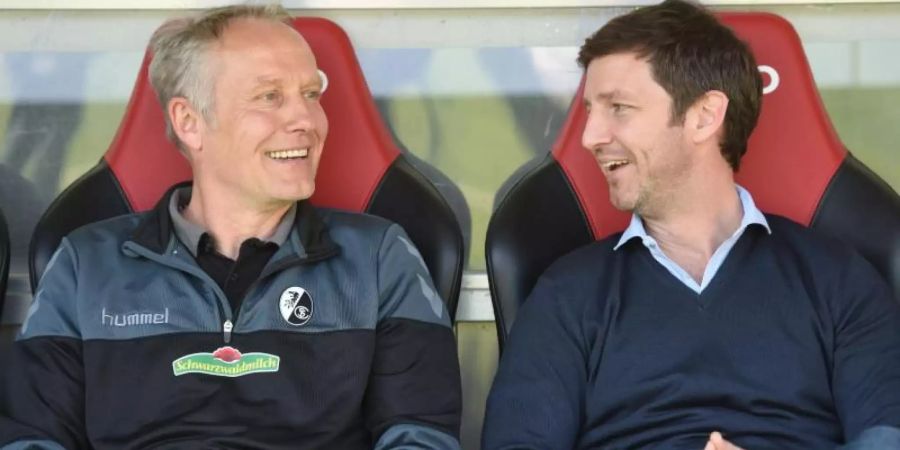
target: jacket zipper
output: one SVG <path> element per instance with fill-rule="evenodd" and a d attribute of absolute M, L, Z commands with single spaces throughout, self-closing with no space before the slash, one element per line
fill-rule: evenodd
<path fill-rule="evenodd" d="M 228 344 L 229 342 L 230 344 L 232 329 L 233 331 L 233 324 L 230 320 L 226 320 L 223 324 L 224 343 Z"/>
<path fill-rule="evenodd" d="M 217 294 L 213 293 L 216 298 L 216 305 L 219 313 L 219 317 L 224 319 L 222 325 L 223 339 L 225 344 L 229 344 L 231 339 L 232 331 L 234 327 L 233 320 L 236 321 L 236 318 L 231 317 L 231 314 L 225 310 L 222 299 Z"/>

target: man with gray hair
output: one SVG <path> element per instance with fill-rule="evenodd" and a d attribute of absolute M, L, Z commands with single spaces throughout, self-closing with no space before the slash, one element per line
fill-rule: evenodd
<path fill-rule="evenodd" d="M 169 21 L 153 35 L 150 78 L 164 109 L 168 133 L 191 164 L 193 183 L 173 186 L 153 210 L 88 225 L 64 238 L 46 271 L 13 350 L 0 423 L 0 444 L 13 449 L 126 448 L 457 449 L 461 403 L 459 368 L 448 312 L 427 300 L 436 295 L 421 257 L 401 228 L 380 218 L 315 208 L 308 203 L 329 125 L 319 100 L 328 83 L 306 41 L 289 25 L 287 12 L 276 6 L 234 6 L 211 10 L 198 18 Z"/>

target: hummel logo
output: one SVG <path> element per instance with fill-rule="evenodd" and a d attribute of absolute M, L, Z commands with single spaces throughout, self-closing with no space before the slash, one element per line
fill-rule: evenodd
<path fill-rule="evenodd" d="M 126 314 L 107 314 L 106 310 L 104 307 L 101 312 L 101 325 L 120 327 L 143 325 L 165 324 L 169 323 L 169 309 L 164 307 L 164 313 L 153 313 L 145 312 Z"/>

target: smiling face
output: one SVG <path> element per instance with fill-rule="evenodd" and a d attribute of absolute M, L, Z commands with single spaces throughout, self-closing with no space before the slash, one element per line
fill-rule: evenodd
<path fill-rule="evenodd" d="M 196 185 L 202 190 L 228 197 L 242 204 L 264 207 L 292 202 L 310 197 L 315 190 L 315 177 L 328 129 L 328 122 L 319 100 L 322 89 L 315 58 L 308 44 L 299 34 L 285 24 L 261 19 L 239 19 L 228 25 L 221 38 L 209 51 L 210 72 L 215 75 L 213 112 L 209 121 L 199 119 L 197 146 L 190 153 Z"/>
<path fill-rule="evenodd" d="M 693 162 L 683 124 L 673 123 L 671 112 L 672 97 L 653 79 L 649 63 L 632 53 L 617 53 L 593 59 L 587 67 L 584 91 L 584 101 L 588 117 L 581 144 L 595 157 L 608 183 L 611 202 L 616 209 L 633 211 L 645 217 L 657 214 L 665 208 L 679 187 L 687 180 Z"/>

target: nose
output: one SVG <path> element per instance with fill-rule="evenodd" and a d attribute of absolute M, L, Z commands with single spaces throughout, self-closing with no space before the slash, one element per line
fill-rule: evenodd
<path fill-rule="evenodd" d="M 599 152 L 602 147 L 612 142 L 612 135 L 608 120 L 603 116 L 602 111 L 598 111 L 597 109 L 588 112 L 584 131 L 582 135 L 582 146 L 586 149 L 593 153 Z"/>
<path fill-rule="evenodd" d="M 314 129 L 318 116 L 324 116 L 321 106 L 317 100 L 308 99 L 301 95 L 290 99 L 285 111 L 284 118 L 285 127 L 288 132 L 308 132 Z"/>

